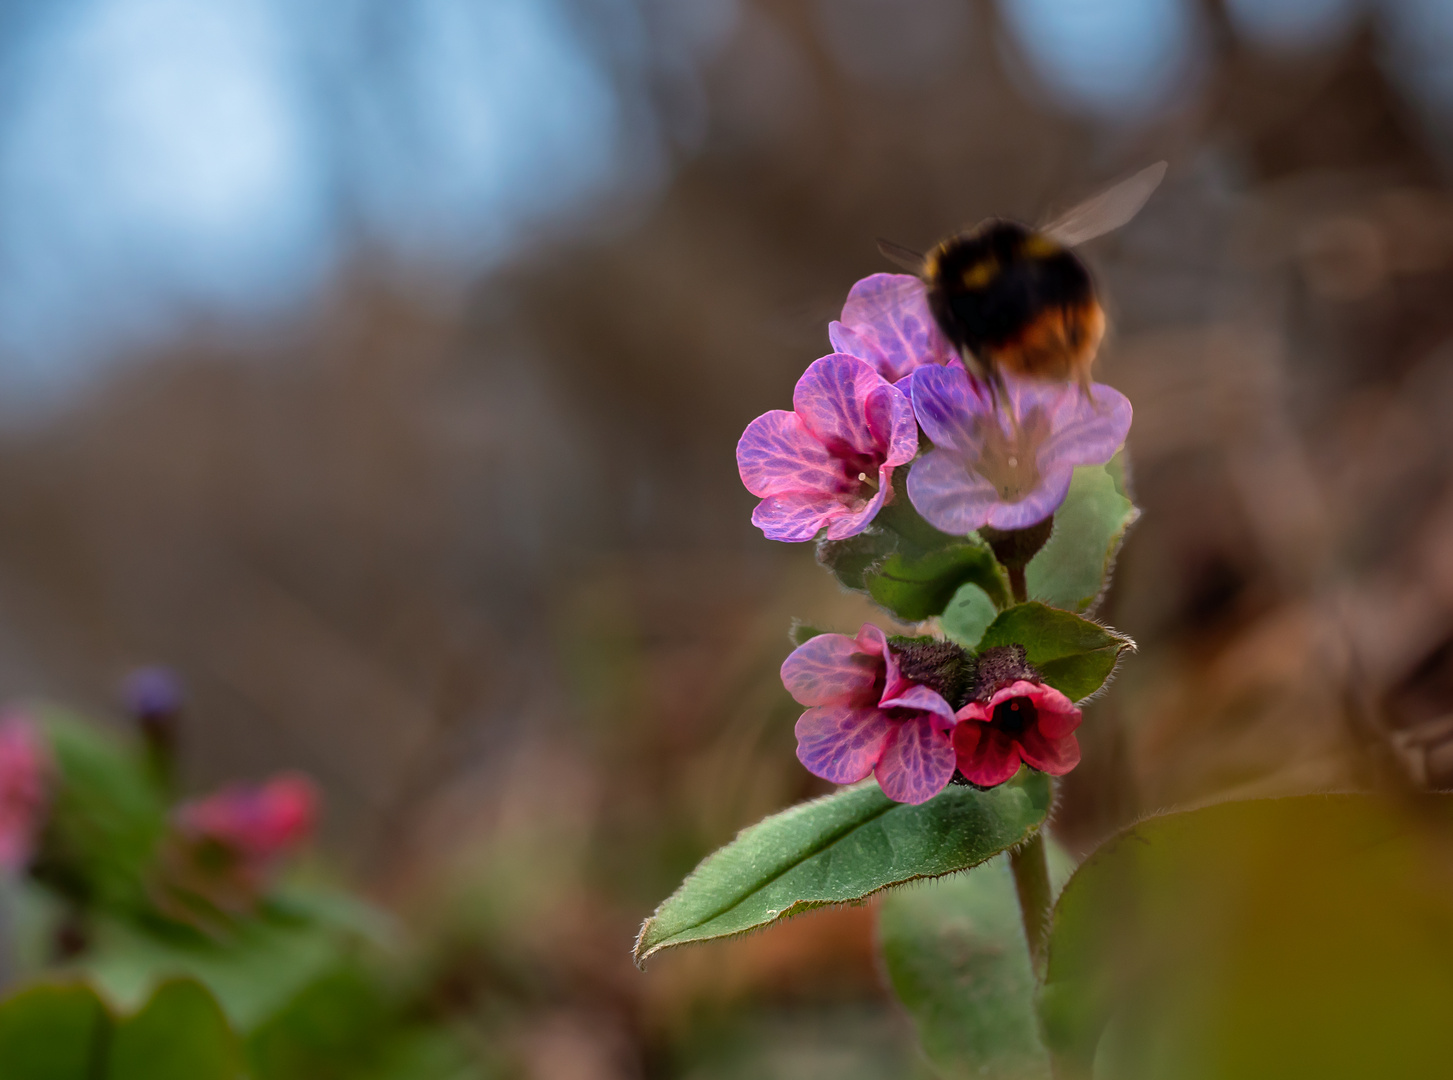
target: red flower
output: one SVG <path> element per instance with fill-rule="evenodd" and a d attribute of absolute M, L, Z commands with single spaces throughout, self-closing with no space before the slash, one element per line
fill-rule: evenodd
<path fill-rule="evenodd" d="M 206 798 L 182 804 L 175 813 L 179 832 L 192 841 L 214 844 L 232 854 L 245 877 L 261 881 L 280 858 L 295 848 L 311 835 L 317 815 L 318 792 L 311 779 L 299 774 L 282 774 L 257 787 L 234 785 Z"/>
<path fill-rule="evenodd" d="M 1000 784 L 1014 776 L 1022 762 L 1050 775 L 1062 775 L 1074 769 L 1081 757 L 1074 731 L 1081 722 L 1081 712 L 1062 692 L 1042 683 L 1021 677 L 1000 687 L 984 702 L 971 702 L 958 710 L 953 736 L 958 771 L 972 783 L 986 788 Z"/>
<path fill-rule="evenodd" d="M 32 722 L 24 714 L 14 713 L 0 721 L 0 871 L 15 873 L 29 862 L 47 801 L 46 778 L 50 758 Z"/>

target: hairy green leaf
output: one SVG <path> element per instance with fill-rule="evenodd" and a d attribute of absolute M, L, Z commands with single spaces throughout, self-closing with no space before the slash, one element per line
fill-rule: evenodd
<path fill-rule="evenodd" d="M 941 625 L 945 634 L 952 640 L 969 650 L 975 650 L 988 627 L 999 613 L 993 602 L 981 587 L 973 583 L 968 583 L 959 588 L 941 616 Z"/>
<path fill-rule="evenodd" d="M 1327 1080 L 1445 1075 L 1453 1046 L 1446 1004 L 1453 999 L 1453 908 L 1444 874 L 1453 803 L 1445 796 L 1424 797 L 1420 806 L 1371 795 L 1320 795 L 1222 804 L 1145 820 L 1106 842 L 1075 873 L 1055 907 L 1040 1014 L 1062 1077 L 1104 1076 L 1124 1080 L 1279 1080 L 1296 1075 Z"/>
<path fill-rule="evenodd" d="M 1028 769 L 1013 780 L 989 791 L 954 785 L 919 807 L 893 802 L 871 781 L 776 814 L 742 831 L 734 841 L 706 858 L 642 926 L 634 954 L 638 963 L 663 948 L 740 934 L 814 907 L 859 901 L 889 886 L 920 878 L 940 876 L 974 866 L 1028 837 L 1042 824 L 1050 805 L 1049 779 Z"/>
<path fill-rule="evenodd" d="M 1122 652 L 1135 646 L 1130 639 L 1080 616 L 1033 601 L 1003 610 L 986 631 L 978 644 L 980 651 L 992 647 L 1018 644 L 1025 648 L 1028 662 L 1038 670 L 1045 681 L 1075 701 L 1083 700 L 1099 689 L 1111 675 Z"/>
<path fill-rule="evenodd" d="M 913 1018 L 926 1053 L 944 1078 L 999 1080 L 1038 1080 L 1049 1077 L 1050 1062 L 1039 1035 L 1035 1007 L 1036 985 L 1008 858 L 1001 855 L 966 873 L 890 893 L 883 902 L 879 918 L 879 936 L 888 973 L 895 992 Z M 1056 845 L 1049 845 L 1053 881 L 1061 884 L 1071 871 L 1070 859 Z"/>
<path fill-rule="evenodd" d="M 1026 567 L 1026 581 L 1030 598 L 1074 612 L 1090 611 L 1103 593 L 1125 533 L 1140 513 L 1121 489 L 1108 465 L 1076 467 L 1067 497 L 1055 513 L 1052 536 Z"/>

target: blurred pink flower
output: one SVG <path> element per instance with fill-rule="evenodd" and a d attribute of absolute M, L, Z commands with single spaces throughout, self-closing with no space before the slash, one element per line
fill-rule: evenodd
<path fill-rule="evenodd" d="M 929 309 L 925 284 L 912 275 L 879 273 L 860 280 L 852 287 L 842 312 L 842 319 L 829 324 L 829 337 L 835 351 L 857 357 L 870 364 L 883 378 L 895 383 L 923 364 L 947 364 L 957 353 L 940 330 Z"/>
<path fill-rule="evenodd" d="M 799 760 L 815 775 L 839 784 L 854 783 L 873 773 L 885 794 L 894 801 L 919 804 L 942 792 L 954 773 L 955 758 L 949 733 L 956 721 L 953 708 L 938 691 L 905 678 L 881 628 L 866 623 L 854 639 L 841 634 L 821 634 L 800 645 L 781 666 L 782 681 L 797 702 L 809 707 L 796 724 Z"/>
<path fill-rule="evenodd" d="M 1062 692 L 1034 680 L 1018 679 L 994 691 L 985 702 L 970 702 L 957 712 L 958 724 L 951 735 L 959 772 L 970 782 L 984 788 L 1000 784 L 1015 776 L 1022 762 L 1050 775 L 1062 775 L 1072 770 L 1080 761 L 1080 750 L 1074 732 L 1081 722 L 1081 712 Z"/>
<path fill-rule="evenodd" d="M 232 785 L 208 797 L 181 804 L 174 813 L 177 830 L 188 840 L 216 844 L 234 857 L 246 877 L 262 878 L 281 857 L 295 849 L 311 836 L 316 822 L 319 797 L 315 784 L 305 775 L 292 773 L 276 776 L 260 786 Z"/>
<path fill-rule="evenodd" d="M 1005 372 L 997 408 L 986 385 L 957 362 L 945 367 L 928 366 L 917 369 L 910 380 L 915 416 L 934 447 L 913 464 L 907 486 L 911 503 L 926 520 L 947 534 L 966 535 L 986 525 L 1004 530 L 1028 527 L 1053 514 L 1067 494 L 1074 466 L 1107 463 L 1124 442 L 1132 421 L 1131 403 L 1117 390 L 1095 383 L 1088 398 L 1078 386 L 1018 378 Z"/>
<path fill-rule="evenodd" d="M 11 713 L 0 720 L 0 872 L 16 873 L 30 861 L 47 799 L 47 775 L 50 765 L 47 750 L 33 722 L 23 714 Z"/>
<path fill-rule="evenodd" d="M 911 460 L 918 450 L 917 429 L 908 398 L 859 359 L 834 353 L 812 363 L 798 382 L 793 395 L 794 411 L 773 410 L 757 418 L 747 428 L 737 447 L 738 470 L 747 489 L 762 499 L 751 518 L 769 539 L 788 541 L 809 541 L 825 528 L 827 539 L 841 539 L 862 533 L 890 496 L 892 469 Z"/>

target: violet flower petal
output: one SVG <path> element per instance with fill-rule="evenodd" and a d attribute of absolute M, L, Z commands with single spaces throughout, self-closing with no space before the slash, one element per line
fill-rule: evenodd
<path fill-rule="evenodd" d="M 920 804 L 932 798 L 946 787 L 954 772 L 955 754 L 947 734 L 937 728 L 932 716 L 921 714 L 897 722 L 891 739 L 874 771 L 880 787 L 889 798 L 901 803 Z"/>
<path fill-rule="evenodd" d="M 882 387 L 892 390 L 865 362 L 854 357 L 835 353 L 813 362 L 796 384 L 793 396 L 794 410 L 807 429 L 823 443 L 829 452 L 840 457 L 852 454 L 875 457 L 880 448 L 867 418 L 867 405 L 870 394 Z"/>
<path fill-rule="evenodd" d="M 946 363 L 954 354 L 952 347 L 939 329 L 929 310 L 926 287 L 920 279 L 910 275 L 879 273 L 858 281 L 851 289 L 840 319 L 829 324 L 829 337 L 836 351 L 856 356 L 871 364 L 884 378 L 894 382 L 921 365 Z"/>
<path fill-rule="evenodd" d="M 838 539 L 861 532 L 870 522 L 871 516 L 863 517 L 869 506 L 855 514 L 832 494 L 808 491 L 797 491 L 766 497 L 754 509 L 751 520 L 769 539 L 791 542 L 804 542 L 814 539 L 824 526 L 829 526 L 829 538 Z M 836 529 L 831 528 L 844 518 L 850 519 L 847 525 Z"/>
<path fill-rule="evenodd" d="M 782 410 L 772 410 L 752 420 L 736 446 L 740 478 L 751 493 L 760 497 L 799 491 L 829 493 L 836 491 L 842 479 L 840 467 L 824 445 L 806 427 L 796 414 Z"/>
<path fill-rule="evenodd" d="M 803 713 L 794 727 L 798 742 L 797 755 L 802 764 L 815 775 L 835 783 L 854 783 L 868 776 L 882 756 L 896 723 L 881 711 L 871 706 L 842 706 L 815 707 Z"/>
<path fill-rule="evenodd" d="M 784 685 L 797 702 L 805 706 L 822 706 L 855 703 L 874 704 L 873 693 L 879 673 L 884 669 L 881 657 L 864 651 L 858 641 L 841 634 L 830 633 L 815 636 L 796 648 L 781 665 L 781 677 Z"/>
<path fill-rule="evenodd" d="M 918 453 L 918 428 L 910 399 L 894 385 L 880 384 L 867 395 L 865 413 L 871 435 L 884 454 L 884 467 L 896 466 L 911 461 Z"/>
<path fill-rule="evenodd" d="M 912 709 L 933 716 L 938 727 L 945 729 L 953 727 L 956 722 L 955 712 L 951 705 L 937 692 L 928 687 L 904 682 L 905 688 L 900 691 L 896 689 L 891 698 L 886 691 L 883 698 L 878 704 L 881 709 L 898 708 Z"/>
<path fill-rule="evenodd" d="M 987 523 L 993 509 L 1000 504 L 998 492 L 985 478 L 970 470 L 964 458 L 953 450 L 934 449 L 928 452 L 912 465 L 907 482 L 907 489 L 910 502 L 923 518 L 940 531 L 954 535 L 968 535 Z"/>

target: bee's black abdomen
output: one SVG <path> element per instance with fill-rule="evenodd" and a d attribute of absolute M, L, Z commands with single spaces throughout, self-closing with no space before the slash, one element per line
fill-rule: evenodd
<path fill-rule="evenodd" d="M 935 318 L 952 343 L 979 356 L 990 355 L 1017 342 L 1045 313 L 1086 309 L 1095 303 L 1092 281 L 1083 264 L 1072 253 L 1013 221 L 992 221 L 968 233 L 946 240 L 931 256 L 928 268 L 929 300 Z"/>

